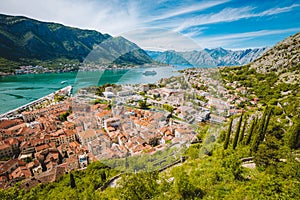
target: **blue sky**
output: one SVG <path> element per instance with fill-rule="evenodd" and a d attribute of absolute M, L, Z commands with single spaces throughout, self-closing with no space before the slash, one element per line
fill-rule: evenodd
<path fill-rule="evenodd" d="M 103 33 L 108 33 L 114 36 L 123 36 L 136 43 L 143 48 L 155 50 L 164 50 L 168 49 L 183 50 L 191 50 L 196 49 L 222 47 L 228 49 L 240 49 L 269 46 L 272 46 L 283 39 L 300 31 L 300 1 L 292 0 L 208 0 L 204 1 L 194 0 L 179 1 L 151 0 L 78 0 L 74 1 L 70 0 L 25 0 L 21 1 L 15 0 L 1 0 L 0 5 L 0 12 L 6 14 L 27 16 L 38 20 L 56 22 L 81 28 L 98 30 Z"/>

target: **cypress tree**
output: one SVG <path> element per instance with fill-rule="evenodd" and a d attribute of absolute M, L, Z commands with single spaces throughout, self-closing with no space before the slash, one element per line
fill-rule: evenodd
<path fill-rule="evenodd" d="M 262 116 L 258 132 L 257 133 L 254 138 L 253 143 L 251 148 L 252 152 L 256 152 L 258 149 L 258 147 L 260 143 L 264 137 L 264 133 L 263 132 L 266 124 L 265 123 L 267 112 L 268 107 L 267 105 Z"/>
<path fill-rule="evenodd" d="M 246 117 L 245 116 L 245 121 L 244 122 L 242 131 L 239 137 L 239 143 L 241 143 L 243 141 L 246 127 L 247 126 L 247 122 L 248 118 Z"/>
<path fill-rule="evenodd" d="M 243 112 L 242 115 L 240 117 L 237 127 L 233 142 L 233 149 L 235 149 L 237 145 L 239 137 L 240 130 L 242 122 L 243 116 Z"/>
<path fill-rule="evenodd" d="M 102 171 L 101 175 L 101 179 L 103 182 L 106 181 L 106 177 L 107 179 L 105 171 Z"/>
<path fill-rule="evenodd" d="M 300 121 L 295 121 L 293 125 L 289 130 L 287 136 L 287 145 L 292 149 L 296 149 L 300 148 Z"/>
<path fill-rule="evenodd" d="M 233 119 L 232 117 L 230 120 L 230 121 L 228 129 L 225 140 L 224 145 L 224 150 L 226 150 L 228 148 L 230 137 L 232 127 Z"/>
<path fill-rule="evenodd" d="M 251 122 L 248 135 L 247 139 L 245 144 L 248 145 L 250 144 L 254 129 L 256 124 L 256 120 L 258 119 L 254 118 Z"/>
<path fill-rule="evenodd" d="M 263 141 L 268 127 L 269 123 L 272 113 L 273 108 L 272 107 L 269 111 L 269 112 L 266 118 L 265 123 L 261 137 L 261 141 Z"/>
<path fill-rule="evenodd" d="M 76 186 L 75 180 L 73 175 L 74 174 L 70 173 L 70 184 L 71 188 L 75 188 Z"/>

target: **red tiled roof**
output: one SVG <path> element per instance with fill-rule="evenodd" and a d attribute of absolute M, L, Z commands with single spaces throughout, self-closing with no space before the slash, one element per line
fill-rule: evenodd
<path fill-rule="evenodd" d="M 47 144 L 43 144 L 45 145 L 41 145 L 36 147 L 35 146 L 36 152 L 42 151 L 42 150 L 50 148 L 51 147 Z"/>
<path fill-rule="evenodd" d="M 8 141 L 10 145 L 18 144 L 20 142 L 15 138 L 8 138 L 7 141 Z"/>
<path fill-rule="evenodd" d="M 2 174 L 9 170 L 12 166 L 17 165 L 18 165 L 18 159 L 12 159 L 8 161 L 3 164 L 0 169 L 0 174 Z"/>
<path fill-rule="evenodd" d="M 0 129 L 6 129 L 10 127 L 14 126 L 23 122 L 22 120 L 18 119 L 15 119 L 11 120 L 6 120 L 0 121 Z"/>
<path fill-rule="evenodd" d="M 11 173 L 11 177 L 14 178 L 24 177 L 26 178 L 31 177 L 31 173 L 29 169 L 28 170 L 25 166 L 21 166 L 19 167 Z"/>
<path fill-rule="evenodd" d="M 0 150 L 10 149 L 12 147 L 8 144 L 3 142 L 1 143 L 0 144 Z"/>
<path fill-rule="evenodd" d="M 111 115 L 112 111 L 110 110 L 104 110 L 96 114 L 96 116 L 101 117 L 108 116 L 106 115 Z"/>

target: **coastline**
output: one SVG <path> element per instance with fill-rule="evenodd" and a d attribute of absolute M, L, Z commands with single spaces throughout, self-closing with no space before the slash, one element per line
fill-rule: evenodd
<path fill-rule="evenodd" d="M 1 96 L 0 101 L 4 105 L 0 110 L 0 115 L 8 112 L 37 99 L 50 93 L 54 92 L 62 87 L 67 86 L 60 83 L 66 80 L 68 85 L 72 85 L 75 92 L 79 88 L 97 84 L 95 83 L 95 78 L 98 74 L 101 78 L 97 85 L 101 85 L 107 83 L 115 83 L 120 82 L 120 84 L 126 84 L 130 82 L 133 82 L 137 84 L 142 83 L 153 83 L 163 78 L 179 74 L 176 67 L 157 66 L 152 68 L 154 70 L 158 72 L 156 76 L 144 76 L 142 73 L 149 68 L 137 68 L 125 69 L 121 68 L 107 69 L 95 69 L 87 71 L 78 71 L 84 73 L 77 79 L 76 72 L 43 73 L 35 74 L 19 74 L 1 77 L 0 78 L 0 86 L 1 84 L 0 92 Z M 83 76 L 87 76 L 87 78 L 78 81 Z M 100 71 L 99 73 L 93 72 L 95 71 Z"/>
<path fill-rule="evenodd" d="M 32 68 L 32 66 L 27 66 L 25 67 L 30 67 L 30 69 L 26 69 L 26 71 L 22 72 L 17 72 L 18 69 L 15 70 L 15 72 L 1 72 L 0 70 L 0 77 L 13 76 L 20 75 L 35 74 L 39 74 L 58 73 L 76 72 L 81 71 L 88 71 L 115 70 L 124 70 L 129 69 L 144 68 L 148 68 L 167 67 L 175 67 L 177 66 L 166 64 L 161 63 L 159 64 L 148 64 L 131 66 L 131 65 L 126 66 L 122 67 L 118 66 L 109 67 L 105 66 L 97 67 L 87 67 L 81 66 L 78 68 L 71 68 L 67 69 L 63 68 L 55 70 L 50 70 L 46 68 L 41 68 L 38 70 L 31 70 Z"/>
<path fill-rule="evenodd" d="M 38 99 L 21 106 L 11 110 L 5 113 L 1 114 L 0 115 L 0 121 L 5 119 L 16 118 L 20 117 L 21 113 L 19 112 L 22 112 L 31 107 L 41 103 L 45 101 L 46 100 L 53 100 L 54 97 L 56 93 L 62 92 L 67 93 L 67 96 L 70 96 L 72 91 L 72 87 L 73 86 L 69 85 L 67 86 L 49 94 Z"/>

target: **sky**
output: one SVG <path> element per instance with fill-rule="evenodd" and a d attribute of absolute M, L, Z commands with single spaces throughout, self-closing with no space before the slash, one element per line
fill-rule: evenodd
<path fill-rule="evenodd" d="M 64 0 L 0 0 L 0 13 L 4 14 L 13 15 L 25 16 L 42 21 L 55 22 L 70 26 L 86 29 L 96 30 L 102 33 L 107 33 L 113 36 L 123 36 L 145 49 L 156 50 L 176 50 L 180 51 L 197 50 L 204 48 L 214 48 L 221 47 L 227 49 L 243 49 L 261 47 L 270 47 L 287 37 L 300 31 L 300 0 L 187 0 L 183 1 L 173 0 L 171 1 L 163 0 Z"/>

